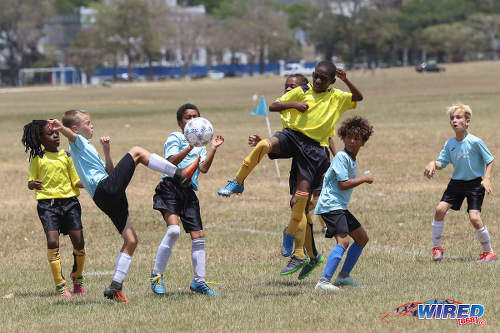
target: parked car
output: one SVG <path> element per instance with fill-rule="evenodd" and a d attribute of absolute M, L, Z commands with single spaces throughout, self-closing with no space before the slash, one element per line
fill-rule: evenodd
<path fill-rule="evenodd" d="M 428 62 L 424 62 L 419 65 L 416 66 L 416 71 L 420 73 L 425 72 L 444 72 L 445 70 L 445 68 L 440 66 L 434 61 L 430 61 Z"/>
<path fill-rule="evenodd" d="M 304 65 L 300 63 L 289 63 L 284 66 L 284 68 L 281 73 L 282 76 L 287 76 L 293 74 L 301 74 L 307 76 L 313 75 L 312 74 L 315 68 L 309 67 L 302 66 Z"/>

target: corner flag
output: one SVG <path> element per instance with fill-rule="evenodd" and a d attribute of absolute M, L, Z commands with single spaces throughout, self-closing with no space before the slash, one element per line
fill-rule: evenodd
<path fill-rule="evenodd" d="M 257 107 L 249 114 L 254 115 L 264 116 L 266 120 L 266 123 L 268 131 L 269 136 L 270 138 L 272 134 L 268 115 L 267 111 L 267 107 L 266 103 L 265 98 L 263 95 Z M 277 174 L 278 178 L 278 183 L 281 183 L 280 178 L 280 173 L 278 163 L 276 159 L 274 161 Z"/>
<path fill-rule="evenodd" d="M 263 95 L 258 105 L 251 113 L 251 115 L 258 115 L 267 117 L 267 107 L 266 103 L 265 98 Z"/>

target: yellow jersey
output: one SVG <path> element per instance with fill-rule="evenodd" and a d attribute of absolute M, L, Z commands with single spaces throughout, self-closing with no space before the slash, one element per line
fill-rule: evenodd
<path fill-rule="evenodd" d="M 80 180 L 74 166 L 70 153 L 63 150 L 56 152 L 51 152 L 43 151 L 41 156 L 36 156 L 31 159 L 29 168 L 28 181 L 32 181 L 38 179 L 42 181 L 42 190 L 35 190 L 36 200 L 44 199 L 67 198 L 78 196 L 80 192 L 76 185 Z"/>
<path fill-rule="evenodd" d="M 357 103 L 352 101 L 352 93 L 345 92 L 337 89 L 331 88 L 321 93 L 314 92 L 312 85 L 309 83 L 293 89 L 276 100 L 278 102 L 302 102 L 308 104 L 308 109 L 303 113 L 295 109 L 289 109 L 281 111 L 281 120 L 284 128 L 288 128 L 300 132 L 324 146 L 328 146 L 328 139 L 336 134 L 334 126 L 343 113 L 348 110 L 356 108 Z"/>

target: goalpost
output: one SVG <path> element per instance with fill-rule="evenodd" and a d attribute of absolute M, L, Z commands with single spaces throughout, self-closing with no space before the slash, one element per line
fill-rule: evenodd
<path fill-rule="evenodd" d="M 47 73 L 47 77 L 40 77 L 38 84 L 62 85 L 71 84 L 82 84 L 82 78 L 79 71 L 73 67 L 50 67 L 48 68 L 24 68 L 20 69 L 18 76 L 18 82 L 20 86 L 26 85 L 28 80 L 34 80 L 37 73 Z"/>

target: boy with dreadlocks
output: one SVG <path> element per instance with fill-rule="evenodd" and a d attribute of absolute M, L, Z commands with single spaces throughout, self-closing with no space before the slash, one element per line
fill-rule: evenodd
<path fill-rule="evenodd" d="M 29 152 L 29 161 L 28 188 L 35 191 L 35 197 L 38 202 L 37 209 L 47 240 L 48 258 L 57 292 L 63 297 L 71 297 L 72 293 L 68 289 L 65 279 L 62 273 L 59 250 L 59 233 L 69 234 L 73 247 L 74 264 L 70 276 L 73 282 L 73 294 L 84 294 L 83 279 L 83 271 L 85 258 L 84 239 L 82 229 L 80 204 L 77 198 L 79 191 L 78 187 L 83 187 L 74 167 L 70 153 L 63 150 L 58 149 L 60 141 L 59 133 L 49 129 L 47 120 L 34 120 L 25 126 L 22 141 L 25 148 L 25 152 Z"/>

